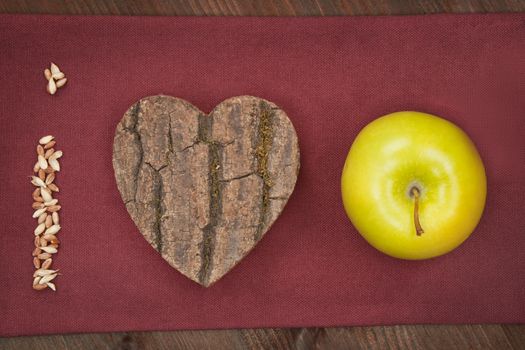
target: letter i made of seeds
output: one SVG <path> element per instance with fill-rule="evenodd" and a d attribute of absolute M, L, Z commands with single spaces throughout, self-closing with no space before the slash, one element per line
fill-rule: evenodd
<path fill-rule="evenodd" d="M 35 173 L 31 178 L 31 182 L 36 188 L 33 192 L 33 218 L 37 220 L 37 225 L 34 231 L 34 249 L 32 254 L 35 271 L 33 275 L 33 289 L 38 290 L 42 290 L 49 288 L 56 292 L 56 285 L 52 281 L 60 274 L 58 269 L 52 268 L 54 254 L 58 252 L 60 242 L 57 235 L 61 228 L 59 221 L 59 212 L 61 208 L 57 200 L 54 196 L 60 191 L 54 182 L 56 175 L 60 170 L 59 158 L 63 155 L 61 150 L 55 151 L 56 142 L 53 136 L 49 135 L 41 138 L 36 148 L 37 154 L 37 161 L 34 166 L 33 171 Z"/>

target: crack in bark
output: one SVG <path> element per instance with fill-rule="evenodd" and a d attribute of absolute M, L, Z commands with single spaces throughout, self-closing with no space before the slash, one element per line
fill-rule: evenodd
<path fill-rule="evenodd" d="M 254 172 L 250 172 L 250 173 L 242 175 L 235 177 L 232 178 L 219 180 L 219 182 L 227 183 L 233 181 L 243 179 L 255 174 Z"/>
<path fill-rule="evenodd" d="M 221 165 L 220 158 L 220 144 L 211 140 L 212 117 L 205 115 L 199 115 L 198 134 L 198 143 L 205 143 L 208 147 L 208 161 L 209 201 L 209 223 L 203 229 L 203 237 L 201 247 L 201 257 L 202 261 L 198 276 L 200 283 L 206 286 L 209 284 L 213 261 L 212 261 L 215 245 L 215 228 L 218 223 L 221 210 L 221 186 L 219 182 L 219 170 Z"/>
<path fill-rule="evenodd" d="M 268 169 L 268 154 L 272 145 L 273 133 L 273 121 L 274 109 L 269 106 L 263 101 L 261 101 L 259 107 L 260 112 L 259 121 L 257 132 L 257 145 L 255 149 L 255 153 L 257 160 L 257 174 L 262 178 L 263 182 L 262 197 L 258 227 L 254 236 L 255 243 L 259 241 L 263 233 L 269 205 L 269 191 L 272 185 L 272 183 Z"/>
<path fill-rule="evenodd" d="M 159 171 L 154 169 L 154 178 L 153 201 L 155 213 L 155 220 L 153 226 L 154 234 L 154 242 L 156 246 L 156 250 L 162 255 L 162 250 L 163 246 L 161 221 L 164 214 L 162 203 L 164 194 L 163 189 L 163 183 L 162 176 Z"/>
<path fill-rule="evenodd" d="M 136 202 L 136 197 L 138 186 L 138 179 L 140 170 L 142 166 L 144 156 L 143 151 L 142 143 L 140 134 L 137 129 L 138 121 L 140 110 L 140 99 L 133 107 L 133 109 L 130 114 L 130 117 L 132 125 L 128 128 L 125 128 L 125 130 L 129 130 L 132 134 L 136 135 L 139 149 L 139 153 L 140 159 L 134 173 L 132 178 L 134 183 L 133 188 L 134 188 L 133 195 L 133 199 L 129 201 Z"/>

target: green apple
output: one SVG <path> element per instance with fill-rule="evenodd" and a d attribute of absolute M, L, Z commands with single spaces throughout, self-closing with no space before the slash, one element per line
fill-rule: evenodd
<path fill-rule="evenodd" d="M 403 111 L 381 117 L 368 124 L 358 135 L 351 147 L 344 166 L 341 182 L 343 203 L 348 216 L 361 235 L 374 247 L 390 256 L 406 259 L 424 259 L 438 256 L 453 250 L 469 237 L 479 222 L 484 209 L 486 197 L 486 179 L 485 170 L 479 154 L 470 138 L 456 125 L 444 119 L 428 114 L 410 111 Z"/>

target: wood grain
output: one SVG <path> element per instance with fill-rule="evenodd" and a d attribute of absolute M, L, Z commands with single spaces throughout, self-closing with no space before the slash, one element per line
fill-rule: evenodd
<path fill-rule="evenodd" d="M 222 330 L 216 331 L 139 332 L 20 337 L 0 339 L 0 348 L 5 349 L 198 349 L 502 349 L 525 349 L 525 325 L 403 325 L 392 326 L 329 328 Z M 412 14 L 459 13 L 524 12 L 525 0 L 260 0 L 171 0 L 150 0 L 146 1 L 132 0 L 79 0 L 75 1 L 61 0 L 0 0 L 0 13 L 13 13 L 99 15 L 146 15 L 263 16 L 320 16 L 343 15 L 401 15 Z"/>

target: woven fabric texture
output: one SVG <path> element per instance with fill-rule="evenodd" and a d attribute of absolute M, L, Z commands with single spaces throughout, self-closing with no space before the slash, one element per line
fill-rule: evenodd
<path fill-rule="evenodd" d="M 223 18 L 0 16 L 0 134 L 2 239 L 0 305 L 0 336 L 103 331 L 162 330 L 246 327 L 290 327 L 422 323 L 472 323 L 525 322 L 525 113 L 525 14 L 506 15 L 446 15 L 407 17 L 307 18 Z M 116 186 L 111 161 L 114 130 L 126 109 L 139 98 L 160 93 L 184 98 L 206 112 L 228 97 L 247 94 L 269 99 L 284 109 L 296 127 L 301 147 L 301 169 L 296 189 L 283 213 L 257 247 L 225 277 L 210 288 L 203 288 L 175 271 L 144 240 L 127 213 Z M 487 207 L 478 228 L 464 244 L 446 256 L 418 262 L 393 259 L 370 247 L 347 220 L 340 197 L 340 176 L 347 151 L 360 129 L 377 117 L 398 110 L 417 110 L 442 116 L 463 128 L 476 144 L 486 166 L 488 181 Z M 30 175 L 34 164 L 36 141 L 45 134 L 54 134 L 64 154 L 57 180 L 61 209 L 61 247 L 54 265 L 64 273 L 56 281 L 58 291 L 35 292 L 31 287 L 34 219 L 32 220 Z M 46 94 L 43 70 L 53 60 L 68 76 L 68 84 L 54 96 Z"/>

